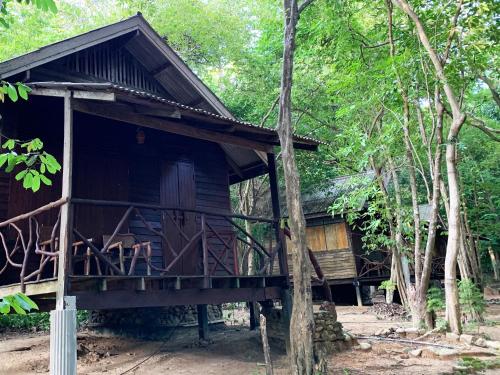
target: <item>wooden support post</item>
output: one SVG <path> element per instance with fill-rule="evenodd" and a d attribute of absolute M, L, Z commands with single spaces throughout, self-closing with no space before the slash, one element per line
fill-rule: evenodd
<path fill-rule="evenodd" d="M 292 302 L 292 297 L 289 289 L 283 289 L 281 292 L 282 314 L 282 320 L 284 336 L 285 338 L 286 352 L 289 356 L 290 352 L 290 324 L 292 312 L 293 303 Z"/>
<path fill-rule="evenodd" d="M 278 249 L 278 256 L 279 260 L 280 274 L 288 276 L 287 252 L 286 249 L 286 241 L 281 230 L 279 221 L 281 217 L 277 174 L 275 156 L 273 153 L 268 153 L 267 156 L 268 160 L 269 176 L 270 190 L 272 203 L 273 219 L 277 221 L 274 223 L 275 235 L 275 241 L 281 243 L 280 249 Z M 287 283 L 289 282 L 287 277 Z"/>
<path fill-rule="evenodd" d="M 283 327 L 287 354 L 290 354 L 290 323 L 292 311 L 292 300 L 290 290 L 290 284 L 287 257 L 287 251 L 286 240 L 282 230 L 281 230 L 279 221 L 281 217 L 279 197 L 278 181 L 275 156 L 273 153 L 267 153 L 271 199 L 272 201 L 273 219 L 277 221 L 274 223 L 275 229 L 275 234 L 276 242 L 281 244 L 278 251 L 280 274 L 286 276 L 285 284 L 281 292 L 281 296 Z"/>
<path fill-rule="evenodd" d="M 72 205 L 69 201 L 61 207 L 59 246 L 58 278 L 56 292 L 56 309 L 51 312 L 50 327 L 50 375 L 76 375 L 76 307 L 75 297 L 67 296 L 72 252 Z M 72 193 L 73 122 L 73 114 L 71 92 L 67 91 L 64 95 L 64 127 L 63 150 L 62 198 L 70 200 Z"/>
<path fill-rule="evenodd" d="M 251 301 L 247 304 L 249 305 L 250 321 L 250 330 L 255 330 L 259 325 L 259 316 L 257 303 L 253 301 Z"/>
<path fill-rule="evenodd" d="M 208 252 L 207 233 L 206 218 L 204 214 L 202 214 L 201 217 L 202 242 L 202 249 L 203 267 L 203 271 L 204 279 L 203 284 L 205 289 L 210 287 L 209 286 L 209 273 L 208 256 Z"/>
<path fill-rule="evenodd" d="M 270 349 L 268 341 L 266 322 L 266 319 L 264 315 L 260 315 L 260 325 L 262 342 L 266 368 L 266 375 L 273 375 L 273 368 L 270 353 Z"/>
<path fill-rule="evenodd" d="M 205 305 L 197 305 L 198 327 L 199 339 L 202 340 L 208 340 L 208 334 L 209 330 L 208 323 L 208 310 L 207 305 L 203 304 Z"/>
<path fill-rule="evenodd" d="M 71 261 L 72 227 L 72 206 L 70 201 L 61 207 L 60 233 L 59 240 L 58 281 L 56 299 L 56 309 L 64 309 L 64 296 L 66 295 L 68 286 Z M 71 93 L 69 90 L 64 97 L 64 126 L 62 174 L 62 199 L 70 200 L 72 193 L 73 144 L 73 113 L 71 99 Z"/>

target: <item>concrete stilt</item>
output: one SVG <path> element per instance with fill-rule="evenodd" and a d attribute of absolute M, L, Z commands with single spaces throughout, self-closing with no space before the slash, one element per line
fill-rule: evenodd
<path fill-rule="evenodd" d="M 58 308 L 50 312 L 50 375 L 76 375 L 77 363 L 76 314 L 76 298 L 73 296 L 66 296 L 64 299 L 64 308 Z"/>
<path fill-rule="evenodd" d="M 362 301 L 361 293 L 360 289 L 360 285 L 358 281 L 355 281 L 354 283 L 356 295 L 357 305 L 359 306 L 363 306 Z"/>

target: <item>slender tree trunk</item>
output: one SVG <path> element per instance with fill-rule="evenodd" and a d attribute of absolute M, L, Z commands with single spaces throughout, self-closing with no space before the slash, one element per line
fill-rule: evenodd
<path fill-rule="evenodd" d="M 488 251 L 490 258 L 494 274 L 494 280 L 499 280 L 499 269 L 496 255 L 494 250 L 490 245 L 488 248 Z"/>
<path fill-rule="evenodd" d="M 410 6 L 406 0 L 392 0 L 395 5 L 408 15 L 415 25 L 419 39 L 427 52 L 433 64 L 437 77 L 442 85 L 452 112 L 452 122 L 448 133 L 446 151 L 446 160 L 449 194 L 449 204 L 448 229 L 449 233 L 447 247 L 445 262 L 445 282 L 446 314 L 451 332 L 461 333 L 460 308 L 458 298 L 457 277 L 456 273 L 457 259 L 460 247 L 460 234 L 461 230 L 460 211 L 460 196 L 457 166 L 457 141 L 460 130 L 465 120 L 465 116 L 460 107 L 460 103 L 447 79 L 442 63 L 437 54 L 431 45 L 423 25 L 420 19 Z M 462 0 L 458 0 L 457 11 L 454 20 L 456 22 L 462 6 Z M 450 33 L 450 40 L 456 30 L 452 29 Z M 449 48 L 447 48 L 446 55 L 448 54 Z"/>
<path fill-rule="evenodd" d="M 305 221 L 301 201 L 299 175 L 295 160 L 293 145 L 291 102 L 291 96 L 296 27 L 299 14 L 297 0 L 284 0 L 285 25 L 284 40 L 283 63 L 279 109 L 278 132 L 280 140 L 288 209 L 291 234 L 294 290 L 293 297 L 293 305 L 290 332 L 290 356 L 292 373 L 298 375 L 312 375 L 314 371 L 314 363 L 313 340 L 314 324 L 311 287 L 311 273 L 307 250 L 305 226 Z"/>

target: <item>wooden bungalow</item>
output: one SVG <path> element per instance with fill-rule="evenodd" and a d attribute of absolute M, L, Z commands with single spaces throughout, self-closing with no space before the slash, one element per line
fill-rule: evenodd
<path fill-rule="evenodd" d="M 391 257 L 387 249 L 382 249 L 368 252 L 364 247 L 363 238 L 365 234 L 360 228 L 362 223 L 358 221 L 352 225 L 348 223 L 345 216 L 340 212 L 333 215 L 329 210 L 336 199 L 354 189 L 373 182 L 375 176 L 372 170 L 356 175 L 339 177 L 303 193 L 302 198 L 303 208 L 306 220 L 306 231 L 308 247 L 313 251 L 318 262 L 329 283 L 334 289 L 334 295 L 341 296 L 345 299 L 352 300 L 349 295 L 355 296 L 357 303 L 361 305 L 363 300 L 369 300 L 368 286 L 376 286 L 390 277 Z M 435 258 L 433 262 L 433 272 L 432 277 L 438 279 L 442 278 L 444 268 L 444 257 L 446 246 L 446 236 L 440 233 L 437 239 Z M 420 205 L 420 215 L 423 223 L 429 220 L 430 207 L 426 205 Z M 355 210 L 361 211 L 367 208 L 367 201 L 361 201 Z M 289 243 L 287 252 L 291 253 L 291 244 Z M 320 293 L 322 288 L 317 288 Z M 363 289 L 367 292 L 362 293 Z"/>
<path fill-rule="evenodd" d="M 0 297 L 22 290 L 44 309 L 65 309 L 73 303 L 80 309 L 107 309 L 194 304 L 206 316 L 206 305 L 240 301 L 269 301 L 284 298 L 283 305 L 288 309 L 287 298 L 289 285 L 286 252 L 279 225 L 280 213 L 274 151 L 280 142 L 275 131 L 237 120 L 142 17 L 140 13 L 128 19 L 48 46 L 0 64 L 0 79 L 12 82 L 23 82 L 32 88 L 28 101 L 1 103 L 2 136 L 24 139 L 39 137 L 44 143 L 44 148 L 62 162 L 62 173 L 54 176 L 52 186 L 44 186 L 36 193 L 24 189 L 14 178 L 15 173 L 2 174 L 0 180 Z M 231 184 L 268 173 L 274 214 L 266 218 L 232 215 L 229 191 Z M 261 261 L 258 274 L 252 276 L 240 275 L 235 245 L 251 236 L 243 230 L 245 219 L 266 224 L 277 245 L 270 250 L 256 239 L 248 243 Z M 294 145 L 297 149 L 316 150 L 319 142 L 309 138 L 296 136 Z M 273 263 L 280 266 L 272 273 Z"/>

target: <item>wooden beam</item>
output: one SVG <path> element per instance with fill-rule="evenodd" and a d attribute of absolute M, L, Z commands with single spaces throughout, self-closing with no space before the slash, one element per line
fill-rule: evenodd
<path fill-rule="evenodd" d="M 267 144 L 250 140 L 244 138 L 209 130 L 198 128 L 185 123 L 176 122 L 164 119 L 160 119 L 134 113 L 128 105 L 114 105 L 110 103 L 92 103 L 81 101 L 75 101 L 74 108 L 77 111 L 131 124 L 186 136 L 194 138 L 207 140 L 212 142 L 232 144 L 250 149 L 264 151 L 266 152 L 270 150 L 271 146 Z"/>
<path fill-rule="evenodd" d="M 34 296 L 39 295 L 52 294 L 56 292 L 57 286 L 57 280 L 52 279 L 50 280 L 34 282 L 25 282 L 25 294 L 28 296 Z M 0 288 L 0 299 L 8 295 L 12 295 L 16 293 L 21 292 L 21 288 L 20 284 L 12 284 L 14 285 L 2 286 Z"/>
<path fill-rule="evenodd" d="M 111 92 L 97 91 L 77 90 L 73 90 L 73 98 L 78 99 L 90 100 L 107 101 L 116 101 L 116 94 Z M 33 88 L 29 95 L 45 96 L 54 97 L 60 97 L 64 98 L 68 92 L 71 92 L 69 88 L 62 88 L 58 89 L 52 88 Z"/>
<path fill-rule="evenodd" d="M 39 88 L 34 88 L 30 91 L 29 95 L 43 96 L 56 97 L 65 97 L 65 96 L 68 91 L 69 90 L 63 89 L 59 89 Z"/>
<path fill-rule="evenodd" d="M 96 91 L 89 91 L 79 90 L 73 92 L 73 98 L 78 99 L 96 100 L 103 101 L 112 101 L 112 102 L 116 101 L 116 97 L 115 93 L 110 92 Z"/>
<path fill-rule="evenodd" d="M 148 72 L 151 74 L 151 75 L 157 77 L 155 76 L 159 75 L 168 69 L 174 66 L 169 62 L 166 62 L 168 63 L 163 64 L 156 68 Z"/>
<path fill-rule="evenodd" d="M 56 300 L 57 309 L 62 310 L 65 308 L 64 297 L 67 293 L 69 280 L 68 277 L 70 272 L 72 241 L 72 234 L 71 230 L 73 223 L 72 206 L 69 201 L 61 207 L 59 243 L 58 278 Z M 71 92 L 67 90 L 64 99 L 64 127 L 63 150 L 63 163 L 62 167 L 63 171 L 62 180 L 62 199 L 70 200 L 72 195 L 73 150 L 73 114 Z"/>
<path fill-rule="evenodd" d="M 230 156 L 227 152 L 226 154 L 226 160 L 229 165 L 234 172 L 242 179 L 244 179 L 244 175 L 242 170 L 241 169 L 237 164 Z"/>
<path fill-rule="evenodd" d="M 181 118 L 181 114 L 179 110 L 175 109 L 171 109 L 165 108 L 167 106 L 163 106 L 163 108 L 151 108 L 150 106 L 146 106 L 136 105 L 135 107 L 134 105 L 135 112 L 142 115 L 146 115 L 158 117 L 172 118 L 179 119 Z"/>
<path fill-rule="evenodd" d="M 269 287 L 267 288 L 254 288 L 198 289 L 194 288 L 190 289 L 172 290 L 149 290 L 138 292 L 131 290 L 109 290 L 105 292 L 99 292 L 91 290 L 77 291 L 72 291 L 71 294 L 77 296 L 77 309 L 97 309 L 156 307 L 182 305 L 211 304 L 219 304 L 232 302 L 263 301 L 280 298 L 281 287 Z"/>

